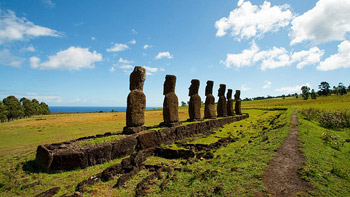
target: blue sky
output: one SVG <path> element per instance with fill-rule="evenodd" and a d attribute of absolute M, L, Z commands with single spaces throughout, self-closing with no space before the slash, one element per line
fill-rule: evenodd
<path fill-rule="evenodd" d="M 163 98 L 162 92 L 165 74 L 177 75 L 176 93 L 181 101 L 189 101 L 188 90 L 191 79 L 199 79 L 201 83 L 199 93 L 204 101 L 205 84 L 207 80 L 213 80 L 215 96 L 220 83 L 226 84 L 228 89 L 241 89 L 241 98 L 272 95 L 272 96 L 300 92 L 300 86 L 307 85 L 316 90 L 321 81 L 328 81 L 332 87 L 342 81 L 347 87 L 350 83 L 350 0 L 310 0 L 262 1 L 226 0 L 214 1 L 210 0 L 172 1 L 168 0 L 128 1 L 103 1 L 37 0 L 28 1 L 18 0 L 5 1 L 0 0 L 0 100 L 9 95 L 20 97 L 35 98 L 52 106 L 126 106 L 126 99 L 129 92 L 129 75 L 134 66 L 145 66 L 147 73 L 144 89 L 147 99 L 147 106 L 162 106 Z"/>

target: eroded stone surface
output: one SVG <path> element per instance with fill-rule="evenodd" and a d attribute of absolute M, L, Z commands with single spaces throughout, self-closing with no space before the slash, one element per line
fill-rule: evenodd
<path fill-rule="evenodd" d="M 228 89 L 227 96 L 227 115 L 229 116 L 233 116 L 234 114 L 233 104 L 232 93 L 232 89 Z"/>
<path fill-rule="evenodd" d="M 189 89 L 189 94 L 190 98 L 189 105 L 189 120 L 191 121 L 200 120 L 201 118 L 200 107 L 201 109 L 201 99 L 199 95 L 198 94 L 198 90 L 200 85 L 200 81 L 196 79 L 194 79 L 191 81 L 191 85 Z"/>
<path fill-rule="evenodd" d="M 227 110 L 225 94 L 226 86 L 225 84 L 220 84 L 220 89 L 219 87 L 218 94 L 219 98 L 217 106 L 217 111 L 218 117 L 226 117 L 227 115 Z"/>
<path fill-rule="evenodd" d="M 130 76 L 130 92 L 127 99 L 126 123 L 126 127 L 124 129 L 124 133 L 136 133 L 142 130 L 143 130 L 144 120 L 144 113 L 146 105 L 146 97 L 144 93 L 143 92 L 143 86 L 145 79 L 146 72 L 144 67 L 136 66 Z"/>
<path fill-rule="evenodd" d="M 132 154 L 135 152 L 152 148 L 158 147 L 163 144 L 170 144 L 174 142 L 199 133 L 207 135 L 211 132 L 212 129 L 218 128 L 230 123 L 244 119 L 249 117 L 248 113 L 244 115 L 212 120 L 202 121 L 186 125 L 175 127 L 167 127 L 156 130 L 149 130 L 149 131 L 126 136 L 120 139 L 110 142 L 99 143 L 87 145 L 80 145 L 82 141 L 96 138 L 99 136 L 108 136 L 112 133 L 106 133 L 105 135 L 91 136 L 65 142 L 38 146 L 36 160 L 46 171 L 53 171 L 72 170 L 78 168 L 83 168 L 108 161 L 112 159 L 119 158 Z M 117 136 L 117 133 L 112 134 Z"/>
<path fill-rule="evenodd" d="M 234 95 L 235 99 L 235 111 L 237 115 L 241 115 L 242 114 L 241 109 L 241 101 L 240 94 L 240 90 L 236 90 L 236 94 Z"/>
<path fill-rule="evenodd" d="M 178 98 L 175 93 L 176 77 L 177 76 L 171 75 L 166 75 L 164 84 L 164 88 L 163 95 L 165 95 L 164 101 L 163 104 L 163 116 L 164 124 L 167 125 L 172 123 L 176 123 L 179 121 L 178 112 Z"/>
<path fill-rule="evenodd" d="M 213 95 L 212 96 L 212 91 L 214 82 L 209 80 L 210 81 L 207 81 L 206 89 L 205 96 L 206 94 L 205 107 L 204 114 L 204 118 L 209 119 L 213 119 L 217 117 L 216 115 L 215 106 L 215 99 Z"/>

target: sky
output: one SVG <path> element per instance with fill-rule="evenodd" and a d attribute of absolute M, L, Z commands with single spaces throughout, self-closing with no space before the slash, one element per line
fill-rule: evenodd
<path fill-rule="evenodd" d="M 0 99 L 12 95 L 46 102 L 50 106 L 125 106 L 129 89 L 129 76 L 135 66 L 143 66 L 146 70 L 146 79 L 144 89 L 148 107 L 160 107 L 163 102 L 163 83 L 167 74 L 177 75 L 176 93 L 180 102 L 189 100 L 188 91 L 192 79 L 200 79 L 199 95 L 205 101 L 205 88 L 207 79 L 214 81 L 213 95 L 216 97 L 219 84 L 226 84 L 226 89 L 241 90 L 241 99 L 261 96 L 300 93 L 300 87 L 306 85 L 317 91 L 320 83 L 325 80 L 332 86 L 337 86 L 340 81 L 347 87 L 350 83 L 350 0 L 344 0 L 250 0 L 222 0 L 218 1 L 206 0 L 146 0 L 132 0 L 128 1 L 116 0 L 88 0 L 82 1 L 60 0 L 33 0 L 29 1 L 17 0 L 0 0 Z"/>

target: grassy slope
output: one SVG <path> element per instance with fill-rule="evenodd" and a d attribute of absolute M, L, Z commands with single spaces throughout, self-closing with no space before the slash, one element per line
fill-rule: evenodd
<path fill-rule="evenodd" d="M 334 130 L 322 128 L 317 122 L 304 120 L 299 114 L 299 138 L 303 143 L 302 151 L 307 159 L 306 166 L 302 168 L 301 173 L 305 179 L 311 182 L 314 187 L 318 190 L 318 192 L 324 196 L 345 196 L 350 194 L 350 143 L 345 143 L 338 148 L 331 147 L 330 143 L 343 143 L 345 139 L 350 139 L 350 129 Z M 322 136 L 326 133 L 333 136 L 337 136 L 337 140 L 329 140 L 331 141 L 323 140 Z"/>
<path fill-rule="evenodd" d="M 214 156 L 222 156 L 209 161 L 205 160 L 189 165 L 195 173 L 178 173 L 176 180 L 170 182 L 167 189 L 161 194 L 168 195 L 197 193 L 201 195 L 213 193 L 213 187 L 219 184 L 224 187 L 224 191 L 227 195 L 256 194 L 265 190 L 261 182 L 261 175 L 270 158 L 288 133 L 291 113 L 293 108 L 315 107 L 328 109 L 341 108 L 349 108 L 350 104 L 350 96 L 335 96 L 305 101 L 293 98 L 242 102 L 243 111 L 250 113 L 251 118 L 238 123 L 233 123 L 205 139 L 197 139 L 195 143 L 212 143 L 220 137 L 224 137 L 229 134 L 236 135 L 239 129 L 245 134 L 239 136 L 239 141 L 219 149 Z M 0 124 L 0 164 L 1 168 L 0 179 L 0 195 L 33 195 L 56 186 L 62 187 L 59 194 L 72 193 L 78 182 L 121 160 L 121 158 L 104 164 L 73 171 L 54 174 L 38 173 L 23 170 L 23 166 L 27 166 L 27 162 L 34 159 L 36 146 L 40 144 L 59 142 L 86 136 L 109 132 L 120 131 L 125 124 L 125 113 L 116 113 L 61 114 L 42 116 Z M 309 121 L 301 120 L 300 128 L 301 140 L 305 143 L 303 150 L 308 160 L 306 168 L 317 169 L 317 174 L 312 176 L 304 175 L 323 194 L 346 194 L 350 186 L 348 177 L 343 174 L 349 174 L 349 143 L 342 147 L 340 152 L 335 152 L 320 141 L 320 126 L 312 125 L 312 130 Z M 144 176 L 137 176 L 127 184 L 126 189 L 111 189 L 117 179 L 91 187 L 91 194 L 106 195 L 131 194 L 135 185 L 145 176 L 150 173 L 143 170 L 140 174 Z M 279 121 L 287 124 L 284 128 L 272 130 L 269 125 L 268 133 L 261 133 L 261 126 L 267 124 L 268 120 L 280 112 L 256 110 L 247 110 L 247 108 L 274 108 L 277 107 L 290 107 L 289 111 L 281 116 Z M 155 125 L 162 121 L 162 113 L 159 109 L 146 112 L 146 125 Z M 187 108 L 179 107 L 180 120 L 187 120 Z M 203 175 L 206 169 L 217 169 L 218 175 Z M 20 187 L 39 181 L 41 184 L 24 189 Z M 160 162 L 161 158 L 150 158 L 147 162 Z M 349 132 L 345 131 L 340 135 L 344 138 L 349 138 Z M 165 160 L 171 164 L 181 165 L 179 160 L 171 161 Z M 153 194 L 157 195 L 159 189 L 155 186 Z M 231 172 L 231 167 L 237 167 L 237 172 Z M 324 155 L 316 150 L 325 150 Z M 319 178 L 329 176 L 328 180 Z M 330 169 L 330 164 L 336 167 Z M 333 156 L 324 158 L 328 154 Z M 339 193 L 331 193 L 335 190 Z M 251 143 L 246 143 L 251 139 Z"/>

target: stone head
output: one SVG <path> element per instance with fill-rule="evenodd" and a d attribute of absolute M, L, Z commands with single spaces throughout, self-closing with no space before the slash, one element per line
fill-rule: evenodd
<path fill-rule="evenodd" d="M 220 87 L 218 91 L 218 96 L 224 96 L 226 88 L 226 85 L 224 84 L 220 84 Z"/>
<path fill-rule="evenodd" d="M 212 92 L 214 82 L 209 80 L 207 82 L 205 93 L 206 96 L 213 93 Z"/>
<path fill-rule="evenodd" d="M 133 71 L 130 75 L 130 85 L 129 87 L 130 91 L 137 89 L 142 90 L 143 90 L 143 87 L 146 76 L 146 73 L 145 68 L 138 66 L 136 66 Z"/>
<path fill-rule="evenodd" d="M 198 79 L 195 79 L 191 80 L 191 86 L 189 88 L 189 96 L 191 96 L 197 94 L 198 94 L 198 90 L 200 85 L 200 81 Z"/>
<path fill-rule="evenodd" d="M 176 80 L 176 76 L 174 75 L 166 75 L 164 84 L 163 95 L 165 95 L 171 92 L 174 92 L 175 90 Z"/>
<path fill-rule="evenodd" d="M 235 100 L 239 100 L 240 98 L 240 90 L 236 90 L 236 92 L 234 96 L 235 98 Z"/>
<path fill-rule="evenodd" d="M 228 89 L 227 96 L 226 95 L 227 99 L 231 99 L 232 97 L 232 89 Z"/>

